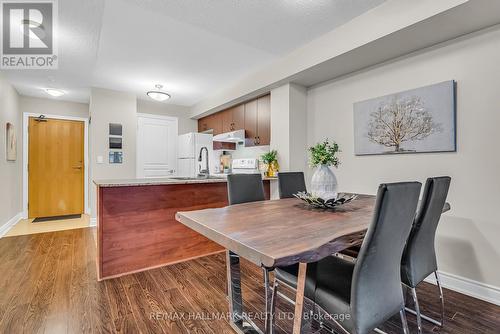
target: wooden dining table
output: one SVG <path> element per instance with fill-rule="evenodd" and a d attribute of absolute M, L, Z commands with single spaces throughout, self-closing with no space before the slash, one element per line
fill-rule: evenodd
<path fill-rule="evenodd" d="M 270 308 L 270 294 L 267 274 L 276 267 L 299 264 L 293 330 L 293 334 L 306 333 L 308 329 L 304 316 L 304 293 L 307 265 L 353 246 L 361 244 L 368 227 L 371 222 L 376 200 L 375 196 L 359 194 L 356 199 L 333 210 L 311 208 L 296 198 L 254 202 L 233 205 L 222 208 L 182 212 L 176 213 L 176 220 L 226 248 L 226 260 L 228 285 L 230 324 L 237 333 L 263 333 L 243 311 L 243 301 L 241 293 L 240 256 L 263 268 L 266 284 L 266 326 L 264 330 L 267 333 L 271 332 L 269 316 Z M 442 210 L 447 212 L 449 204 Z"/>

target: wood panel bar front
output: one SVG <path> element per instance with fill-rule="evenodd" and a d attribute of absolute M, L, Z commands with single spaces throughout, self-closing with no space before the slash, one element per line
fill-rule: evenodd
<path fill-rule="evenodd" d="M 97 250 L 98 279 L 101 280 L 171 264 L 177 263 L 204 256 L 224 251 L 223 247 L 175 220 L 175 214 L 179 211 L 187 211 L 228 206 L 227 189 L 227 182 L 214 182 L 212 183 L 196 183 L 118 186 L 97 186 Z M 269 197 L 269 181 L 264 181 L 267 199 Z"/>

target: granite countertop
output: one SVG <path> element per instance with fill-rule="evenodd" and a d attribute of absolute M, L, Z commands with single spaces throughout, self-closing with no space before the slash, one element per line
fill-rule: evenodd
<path fill-rule="evenodd" d="M 159 185 L 182 184 L 193 184 L 216 183 L 227 182 L 226 177 L 222 176 L 213 176 L 207 179 L 202 178 L 196 179 L 178 179 L 174 177 L 166 178 L 143 178 L 121 179 L 95 180 L 93 180 L 94 184 L 100 187 L 115 187 L 136 186 Z M 278 178 L 270 178 L 264 177 L 263 180 L 274 180 Z"/>
<path fill-rule="evenodd" d="M 94 180 L 94 184 L 100 187 L 109 187 L 132 186 L 161 185 L 178 184 L 191 184 L 214 183 L 227 182 L 225 178 L 195 179 L 186 179 L 164 178 L 133 178 L 131 179 L 120 179 L 98 180 Z"/>

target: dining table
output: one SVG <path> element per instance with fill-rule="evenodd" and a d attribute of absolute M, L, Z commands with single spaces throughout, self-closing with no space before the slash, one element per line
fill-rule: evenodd
<path fill-rule="evenodd" d="M 304 307 L 305 297 L 304 293 L 307 267 L 308 263 L 315 262 L 351 247 L 361 244 L 371 222 L 376 201 L 376 197 L 372 195 L 357 194 L 356 199 L 332 209 L 324 209 L 312 207 L 296 198 L 260 201 L 227 206 L 222 208 L 177 212 L 176 219 L 181 223 L 224 247 L 226 251 L 226 262 L 230 325 L 238 333 L 272 333 L 272 322 L 269 317 L 271 305 L 271 289 L 269 285 L 269 273 L 277 267 L 299 264 L 293 323 L 293 334 L 307 333 L 309 328 Z M 244 313 L 241 289 L 240 256 L 262 268 L 264 273 L 266 310 L 265 327 L 263 331 Z M 448 202 L 442 212 L 449 210 Z"/>

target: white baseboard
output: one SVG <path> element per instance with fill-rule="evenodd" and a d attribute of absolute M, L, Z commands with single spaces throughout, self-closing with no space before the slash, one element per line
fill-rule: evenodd
<path fill-rule="evenodd" d="M 89 225 L 90 227 L 94 227 L 97 226 L 97 218 L 90 218 L 90 222 Z"/>
<path fill-rule="evenodd" d="M 475 298 L 483 300 L 496 305 L 500 305 L 500 288 L 463 277 L 457 275 L 439 271 L 439 274 L 442 286 L 449 289 Z M 424 281 L 434 284 L 437 284 L 433 274 Z"/>
<path fill-rule="evenodd" d="M 15 224 L 21 220 L 23 215 L 21 211 L 1 226 L 0 227 L 0 238 L 4 236 Z"/>

